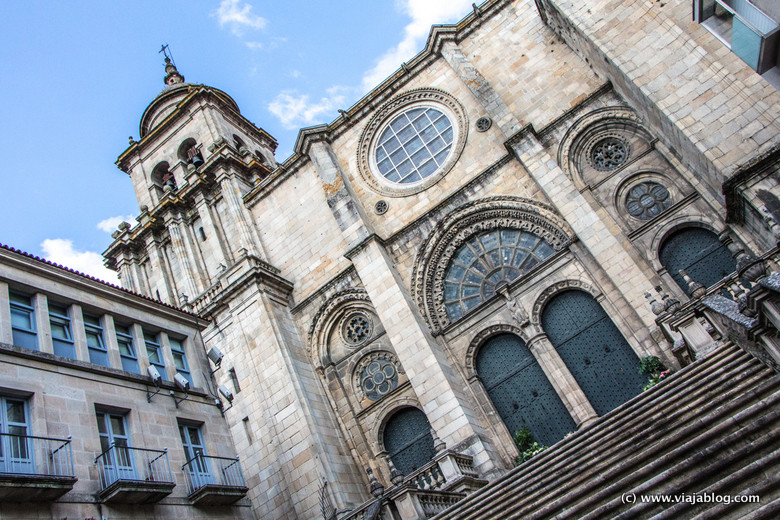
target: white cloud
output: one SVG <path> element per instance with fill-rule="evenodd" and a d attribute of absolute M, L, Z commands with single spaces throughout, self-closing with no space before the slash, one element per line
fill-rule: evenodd
<path fill-rule="evenodd" d="M 133 215 L 129 215 L 125 216 L 118 216 L 110 217 L 101 221 L 97 224 L 97 228 L 106 232 L 111 233 L 116 230 L 118 225 L 122 222 L 127 222 L 132 225 L 134 223 L 135 219 Z"/>
<path fill-rule="evenodd" d="M 228 26 L 235 36 L 241 36 L 246 29 L 262 29 L 268 24 L 266 19 L 252 13 L 253 6 L 248 3 L 243 3 L 239 0 L 222 0 L 217 10 L 211 15 L 217 18 L 220 27 Z"/>
<path fill-rule="evenodd" d="M 245 42 L 245 44 L 249 49 L 253 50 L 257 50 L 269 52 L 279 47 L 281 43 L 287 42 L 287 38 L 281 37 L 276 37 L 271 39 L 267 42 L 249 41 Z"/>
<path fill-rule="evenodd" d="M 451 23 L 457 21 L 469 13 L 473 0 L 401 0 L 400 4 L 403 11 L 411 17 L 411 22 L 404 28 L 404 37 L 397 45 L 386 52 L 377 62 L 376 66 L 365 74 L 362 81 L 363 92 L 369 91 L 400 67 L 402 63 L 414 57 L 423 48 L 432 24 Z"/>
<path fill-rule="evenodd" d="M 304 126 L 309 126 L 324 122 L 327 117 L 335 117 L 336 110 L 342 107 L 346 99 L 346 94 L 353 90 L 349 87 L 335 86 L 328 89 L 325 96 L 316 101 L 311 101 L 308 94 L 299 94 L 294 90 L 286 90 L 277 95 L 268 106 L 269 111 L 278 117 L 285 129 L 294 129 Z"/>
<path fill-rule="evenodd" d="M 300 78 L 302 75 L 301 71 L 297 70 L 298 69 L 293 69 L 287 73 L 287 76 L 293 78 Z"/>
<path fill-rule="evenodd" d="M 55 263 L 60 264 L 80 272 L 114 284 L 118 283 L 117 273 L 103 266 L 103 258 L 99 253 L 90 251 L 79 251 L 75 249 L 71 240 L 67 239 L 45 239 L 41 245 L 44 257 L 48 260 Z"/>

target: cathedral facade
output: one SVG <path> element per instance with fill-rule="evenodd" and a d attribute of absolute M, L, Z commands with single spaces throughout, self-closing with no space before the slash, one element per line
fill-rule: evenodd
<path fill-rule="evenodd" d="M 116 162 L 132 180 L 140 210 L 135 225 L 121 225 L 104 255 L 128 292 L 175 307 L 159 338 L 170 367 L 182 367 L 177 351 L 199 360 L 198 413 L 176 423 L 189 449 L 203 445 L 196 428 L 207 423 L 214 435 L 209 453 L 239 460 L 245 490 L 218 514 L 264 518 L 371 517 L 371 490 L 418 479 L 416 489 L 443 488 L 439 501 L 443 505 L 509 473 L 519 453 L 514 436 L 526 428 L 540 444 L 552 445 L 590 427 L 643 392 L 639 359 L 654 355 L 675 371 L 705 356 L 710 346 L 731 340 L 697 318 L 690 323 L 661 322 L 703 289 L 718 292 L 737 269 L 761 259 L 776 270 L 780 221 L 780 93 L 708 29 L 714 2 L 627 0 L 488 0 L 456 25 L 433 27 L 425 49 L 331 123 L 301 130 L 292 156 L 279 163 L 275 138 L 246 119 L 227 92 L 187 81 L 168 60 L 164 88 L 141 116 L 140 133 Z M 414 496 L 397 492 L 385 514 L 417 519 Z M 774 329 L 768 326 L 761 361 L 776 368 L 780 358 Z M 96 404 L 109 429 L 121 425 L 122 405 Z M 7 280 L 12 302 L 28 295 Z M 121 507 L 105 518 L 133 517 Z M 153 351 L 142 359 L 142 367 L 155 366 Z M 139 338 L 150 332 L 137 324 Z M 200 470 L 181 467 L 184 476 Z"/>

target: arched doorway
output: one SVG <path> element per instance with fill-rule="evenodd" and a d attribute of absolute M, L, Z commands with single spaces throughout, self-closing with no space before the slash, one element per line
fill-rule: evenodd
<path fill-rule="evenodd" d="M 523 427 L 528 427 L 537 442 L 551 445 L 563 438 L 567 433 L 576 430 L 576 425 L 568 411 L 530 350 L 520 338 L 512 334 L 502 334 L 493 337 L 486 342 L 479 351 L 476 358 L 476 370 L 496 410 L 512 435 Z"/>
<path fill-rule="evenodd" d="M 384 447 L 396 468 L 405 475 L 409 475 L 430 461 L 435 454 L 434 446 L 430 423 L 424 413 L 417 408 L 409 407 L 402 409 L 393 415 L 387 422 L 384 429 L 383 438 Z"/>
<path fill-rule="evenodd" d="M 639 359 L 598 302 L 589 293 L 573 290 L 560 293 L 552 298 L 543 310 L 541 318 L 543 329 L 597 413 L 603 415 L 640 393 L 646 381 L 638 372 Z"/>
<path fill-rule="evenodd" d="M 708 287 L 719 281 L 725 276 L 735 271 L 736 263 L 726 246 L 718 240 L 717 235 L 709 230 L 697 227 L 689 227 L 673 233 L 662 243 L 659 253 L 659 260 L 679 286 L 688 294 L 688 286 L 678 272 L 682 269 L 694 280 Z"/>

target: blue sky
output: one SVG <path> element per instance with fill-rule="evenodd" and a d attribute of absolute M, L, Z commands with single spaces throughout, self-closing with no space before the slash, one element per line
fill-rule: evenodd
<path fill-rule="evenodd" d="M 334 120 L 338 109 L 345 109 L 423 48 L 432 23 L 455 23 L 471 11 L 471 0 L 324 1 L 320 0 L 273 2 L 265 0 L 111 1 L 6 1 L 0 4 L 0 92 L 4 101 L 0 117 L 0 242 L 113 282 L 117 279 L 103 269 L 99 254 L 111 243 L 110 233 L 123 218 L 134 224 L 138 209 L 129 178 L 114 165 L 117 156 L 127 147 L 128 136 L 138 139 L 138 122 L 146 106 L 164 87 L 161 43 L 169 43 L 176 64 L 188 82 L 205 83 L 224 90 L 235 99 L 245 117 L 278 138 L 277 160 L 289 157 L 299 128 Z"/>

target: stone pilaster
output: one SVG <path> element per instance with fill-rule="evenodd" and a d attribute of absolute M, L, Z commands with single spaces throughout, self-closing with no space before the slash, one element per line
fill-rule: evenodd
<path fill-rule="evenodd" d="M 188 254 L 181 228 L 182 224 L 178 219 L 172 219 L 167 225 L 171 239 L 172 249 L 176 259 L 171 259 L 178 263 L 179 267 L 179 278 L 177 279 L 180 290 L 185 295 L 191 300 L 195 298 L 199 293 L 193 275 L 193 266 Z M 177 295 L 177 302 L 181 297 L 181 295 Z"/>
<path fill-rule="evenodd" d="M 76 359 L 81 361 L 90 362 L 89 353 L 84 325 L 83 315 L 81 306 L 77 305 L 71 305 L 69 308 L 69 312 L 71 331 L 73 337 L 76 356 Z"/>
<path fill-rule="evenodd" d="M 8 285 L 4 282 L 0 281 L 0 343 L 13 344 L 13 338 L 11 318 L 10 309 L 10 305 Z"/>

